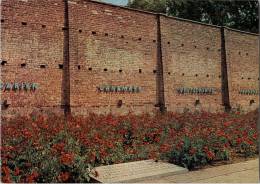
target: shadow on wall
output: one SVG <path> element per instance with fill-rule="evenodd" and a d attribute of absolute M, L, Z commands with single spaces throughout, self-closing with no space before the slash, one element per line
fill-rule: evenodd
<path fill-rule="evenodd" d="M 65 117 L 66 116 L 70 114 L 71 114 L 70 103 L 70 64 L 69 43 L 70 45 L 69 38 L 70 40 L 69 33 L 69 15 L 68 4 L 68 0 L 64 0 L 64 25 L 63 29 L 64 35 L 64 39 L 63 58 L 63 66 L 59 65 L 59 68 L 63 68 L 62 85 L 62 90 L 61 88 L 62 96 L 61 105 L 64 110 Z"/>

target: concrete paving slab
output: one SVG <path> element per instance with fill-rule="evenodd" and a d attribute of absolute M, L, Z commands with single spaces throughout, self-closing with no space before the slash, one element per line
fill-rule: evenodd
<path fill-rule="evenodd" d="M 229 183 L 259 183 L 259 179 L 258 181 L 259 176 L 258 172 L 258 168 L 256 169 L 248 170 L 232 173 L 231 173 L 224 175 L 215 177 L 202 180 L 200 180 L 195 182 L 206 183 L 224 183 L 222 182 Z"/>
<path fill-rule="evenodd" d="M 232 164 L 219 166 L 200 170 L 196 171 L 191 171 L 187 173 L 178 175 L 172 176 L 163 177 L 155 179 L 149 179 L 143 180 L 140 182 L 145 183 L 258 183 L 259 181 L 259 160 L 257 159 L 253 159 L 255 160 L 251 160 L 243 162 Z"/>
<path fill-rule="evenodd" d="M 143 160 L 145 161 L 140 161 L 127 163 L 117 164 L 105 166 L 102 166 L 95 168 L 99 175 L 100 176 L 96 177 L 92 176 L 94 179 L 100 182 L 107 183 L 122 183 L 135 182 L 139 182 L 146 179 L 152 179 L 156 178 L 158 179 L 162 177 L 171 176 L 178 174 L 188 173 L 187 169 L 173 164 L 162 162 L 156 162 L 153 160 Z"/>

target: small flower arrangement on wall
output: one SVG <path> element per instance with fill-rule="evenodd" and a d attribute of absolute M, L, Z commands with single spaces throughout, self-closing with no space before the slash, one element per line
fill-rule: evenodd
<path fill-rule="evenodd" d="M 239 94 L 244 95 L 258 95 L 259 93 L 259 91 L 254 89 L 253 90 L 251 89 L 241 89 L 243 90 L 239 90 Z"/>
<path fill-rule="evenodd" d="M 98 89 L 101 92 L 122 92 L 137 93 L 141 92 L 141 87 L 135 86 L 119 86 L 105 85 L 101 85 L 103 86 L 99 86 Z"/>
<path fill-rule="evenodd" d="M 200 88 L 191 88 L 183 87 L 181 88 L 177 88 L 177 92 L 180 94 L 204 94 L 211 95 L 215 93 L 213 92 L 217 91 L 213 88 L 202 87 Z"/>
<path fill-rule="evenodd" d="M 35 83 L 26 83 L 28 82 L 14 83 L 7 82 L 5 83 L 0 83 L 0 89 L 4 91 L 14 91 L 23 90 L 28 91 L 32 90 L 30 91 L 36 91 L 34 90 L 38 89 L 38 87 L 39 85 Z"/>

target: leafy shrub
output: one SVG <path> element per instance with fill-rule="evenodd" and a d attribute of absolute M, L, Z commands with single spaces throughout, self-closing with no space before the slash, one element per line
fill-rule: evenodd
<path fill-rule="evenodd" d="M 112 164 L 147 159 L 164 159 L 168 161 L 191 169 L 220 160 L 227 160 L 235 156 L 248 157 L 257 154 L 257 130 L 256 126 L 257 112 L 252 112 L 243 116 L 239 113 L 231 114 L 190 113 L 183 114 L 167 113 L 163 115 L 157 114 L 153 116 L 145 114 L 137 116 L 129 114 L 129 115 L 116 117 L 112 115 L 97 115 L 93 114 L 88 117 L 71 117 L 66 121 L 62 118 L 51 115 L 47 117 L 36 115 L 29 117 L 21 117 L 8 121 L 2 118 L 2 144 L 1 151 L 2 161 L 1 165 L 2 181 L 5 182 L 90 182 L 90 174 L 99 175 L 93 168 L 100 165 Z"/>
<path fill-rule="evenodd" d="M 3 144 L 1 151 L 3 160 L 1 165 L 3 177 L 2 182 L 22 182 L 26 183 L 37 182 L 86 182 L 90 181 L 90 173 L 92 169 L 91 165 L 87 163 L 88 159 L 78 143 L 75 139 L 66 133 L 66 131 L 62 130 L 53 135 L 49 134 L 48 128 L 48 124 L 38 126 L 32 122 L 34 127 L 28 127 L 26 122 L 23 126 L 18 120 L 16 123 L 10 122 L 10 124 L 6 130 L 4 125 L 4 132 L 5 130 Z M 15 131 L 17 124 L 19 128 L 24 127 L 20 130 Z"/>

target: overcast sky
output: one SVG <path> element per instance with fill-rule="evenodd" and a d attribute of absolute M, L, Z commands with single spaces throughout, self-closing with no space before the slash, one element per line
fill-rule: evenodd
<path fill-rule="evenodd" d="M 129 0 L 102 0 L 105 2 L 114 4 L 119 5 L 126 5 L 128 1 Z"/>

